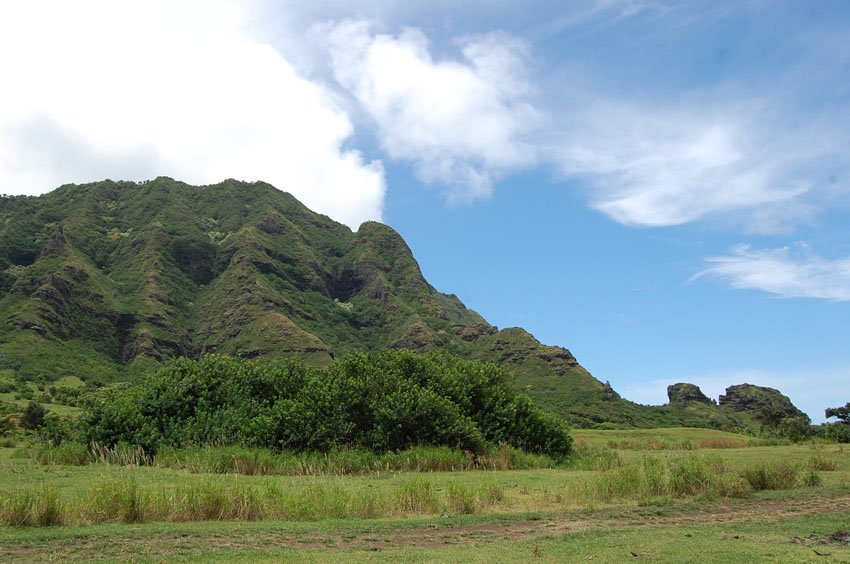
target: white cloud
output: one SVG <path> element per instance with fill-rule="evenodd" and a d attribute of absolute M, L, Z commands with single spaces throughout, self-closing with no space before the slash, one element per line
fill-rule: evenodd
<path fill-rule="evenodd" d="M 356 227 L 363 220 L 381 218 L 385 186 L 382 165 L 342 146 L 353 133 L 352 123 L 324 87 L 304 79 L 286 59 L 247 28 L 249 15 L 236 1 L 141 2 L 113 2 L 106 0 L 38 1 L 0 4 L 0 73 L 5 81 L 0 93 L 0 192 L 40 194 L 66 182 L 85 182 L 103 178 L 142 179 L 162 174 L 199 184 L 217 182 L 230 177 L 250 180 L 262 179 L 292 193 L 310 207 Z"/>
<path fill-rule="evenodd" d="M 428 183 L 440 183 L 449 187 L 449 199 L 470 200 L 489 195 L 494 181 L 503 173 L 534 164 L 536 148 L 528 138 L 538 124 L 540 114 L 529 101 L 531 86 L 527 73 L 529 61 L 526 44 L 504 33 L 469 36 L 456 41 L 463 59 L 435 61 L 430 54 L 427 37 L 418 29 L 408 29 L 396 36 L 373 33 L 371 24 L 362 20 L 349 20 L 321 28 L 327 37 L 336 79 L 354 96 L 377 126 L 377 134 L 382 148 L 391 157 L 412 162 L 420 179 Z"/>
<path fill-rule="evenodd" d="M 831 128 L 817 124 L 795 129 L 774 116 L 769 108 L 755 101 L 716 108 L 708 100 L 691 100 L 676 108 L 626 103 L 595 96 L 576 101 L 564 120 L 563 131 L 552 154 L 565 175 L 586 178 L 592 187 L 591 204 L 614 220 L 627 225 L 656 227 L 682 224 L 714 215 L 745 212 L 743 221 L 749 230 L 770 233 L 785 230 L 790 224 L 811 220 L 814 207 L 802 200 L 815 186 L 816 176 L 811 174 L 813 165 L 824 160 L 838 161 L 838 144 Z"/>
<path fill-rule="evenodd" d="M 798 244 L 793 250 L 789 247 L 759 250 L 746 245 L 739 245 L 732 249 L 732 255 L 707 258 L 706 261 L 711 265 L 694 277 L 709 276 L 719 277 L 726 280 L 735 288 L 760 290 L 786 297 L 805 297 L 844 301 L 850 300 L 850 258 L 830 260 L 814 255 L 806 245 Z"/>

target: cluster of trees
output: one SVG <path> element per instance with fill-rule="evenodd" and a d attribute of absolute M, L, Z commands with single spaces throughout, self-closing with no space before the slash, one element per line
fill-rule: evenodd
<path fill-rule="evenodd" d="M 776 409 L 764 408 L 757 412 L 754 417 L 763 424 L 763 431 L 772 436 L 789 439 L 796 442 L 804 440 L 813 436 L 820 437 L 842 443 L 850 443 L 850 402 L 842 407 L 826 408 L 825 413 L 826 419 L 837 418 L 838 422 L 828 422 L 814 427 L 807 416 L 788 416 Z"/>
<path fill-rule="evenodd" d="M 532 452 L 564 457 L 570 452 L 572 441 L 563 419 L 536 408 L 528 397 L 514 392 L 509 371 L 494 365 L 465 360 L 443 354 L 420 355 L 407 351 L 386 351 L 381 353 L 352 355 L 323 369 L 293 361 L 275 365 L 212 354 L 199 360 L 177 359 L 133 386 L 97 401 L 82 421 L 87 439 L 110 445 L 125 441 L 154 451 L 158 445 L 235 444 L 279 449 L 324 451 L 343 446 L 366 448 L 378 452 L 402 449 L 416 445 L 443 445 L 479 453 L 491 445 L 505 443 Z"/>
<path fill-rule="evenodd" d="M 822 426 L 822 433 L 824 437 L 842 443 L 850 443 L 850 401 L 845 406 L 841 407 L 829 408 L 825 409 L 825 416 L 827 419 L 832 418 L 837 418 L 839 422 L 827 423 Z"/>

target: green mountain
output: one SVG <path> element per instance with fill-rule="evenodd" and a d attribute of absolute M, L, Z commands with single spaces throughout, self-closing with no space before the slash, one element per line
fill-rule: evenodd
<path fill-rule="evenodd" d="M 418 351 L 441 349 L 462 357 L 497 362 L 513 369 L 517 385 L 542 407 L 565 416 L 574 425 L 592 425 L 603 421 L 640 426 L 675 425 L 730 427 L 742 423 L 732 411 L 692 402 L 652 408 L 628 402 L 581 367 L 568 349 L 543 345 L 522 328 L 497 329 L 453 295 L 437 292 L 424 278 L 406 243 L 391 227 L 375 222 L 366 222 L 356 231 L 306 208 L 292 196 L 267 184 L 230 181 L 197 188 L 166 177 L 143 183 L 105 181 L 83 185 L 66 185 L 40 197 L 4 196 L 0 200 L 0 373 L 21 382 L 32 381 L 44 386 L 71 376 L 93 385 L 137 377 L 171 357 L 198 357 L 212 351 L 248 358 L 294 357 L 322 365 L 353 351 L 407 348 Z"/>

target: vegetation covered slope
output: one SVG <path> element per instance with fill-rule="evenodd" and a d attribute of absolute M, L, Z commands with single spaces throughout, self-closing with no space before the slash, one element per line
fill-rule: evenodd
<path fill-rule="evenodd" d="M 294 358 L 321 366 L 351 352 L 406 348 L 420 352 L 441 350 L 464 358 L 497 362 L 515 372 L 515 385 L 530 395 L 540 407 L 563 415 L 574 424 L 589 425 L 605 421 L 644 426 L 675 425 L 705 425 L 709 409 L 715 427 L 732 427 L 738 423 L 713 405 L 648 408 L 623 400 L 609 386 L 593 378 L 565 348 L 541 345 L 532 335 L 519 328 L 498 330 L 452 295 L 440 293 L 425 280 L 405 241 L 389 226 L 367 221 L 356 232 L 306 208 L 289 194 L 263 183 L 229 181 L 197 188 L 165 177 L 142 183 L 104 181 L 85 185 L 67 185 L 40 197 L 0 196 L 0 376 L 11 380 L 47 383 L 70 377 L 92 384 L 132 378 L 174 357 L 198 358 L 206 353 L 219 352 L 245 358 Z"/>
<path fill-rule="evenodd" d="M 99 375 L 111 377 L 125 367 L 131 373 L 176 356 L 196 357 L 213 350 L 246 357 L 292 356 L 323 364 L 349 351 L 385 348 L 423 332 L 450 331 L 453 325 L 484 322 L 455 298 L 435 291 L 423 278 L 405 243 L 391 228 L 375 223 L 365 223 L 357 233 L 305 208 L 291 196 L 263 183 L 247 184 L 232 181 L 199 189 L 166 178 L 143 184 L 112 182 L 63 187 L 40 198 L 16 197 L 0 199 L 0 260 L 2 267 L 0 307 L 5 323 L 1 349 L 26 377 L 54 378 L 68 371 L 87 379 Z M 36 344 L 57 353 L 39 361 L 31 357 Z"/>

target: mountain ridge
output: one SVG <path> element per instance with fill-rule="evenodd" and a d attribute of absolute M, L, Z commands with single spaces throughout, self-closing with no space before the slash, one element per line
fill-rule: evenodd
<path fill-rule="evenodd" d="M 408 245 L 393 228 L 377 222 L 365 222 L 355 231 L 305 207 L 295 197 L 266 183 L 229 180 L 198 188 L 166 177 L 144 182 L 105 181 L 81 185 L 66 185 L 40 197 L 6 196 L 0 198 L 0 361 L 18 379 L 44 383 L 72 375 L 94 385 L 138 376 L 170 358 L 218 352 L 246 358 L 296 358 L 321 365 L 352 352 L 404 347 L 421 352 L 438 349 L 466 358 L 505 364 L 516 374 L 516 386 L 545 408 L 582 427 L 607 422 L 630 425 L 697 424 L 729 427 L 742 423 L 739 415 L 710 406 L 677 405 L 652 408 L 624 400 L 607 384 L 592 377 L 566 348 L 544 345 L 522 328 L 496 328 L 452 294 L 440 293 L 425 279 Z M 714 420 L 704 421 L 709 406 Z"/>

